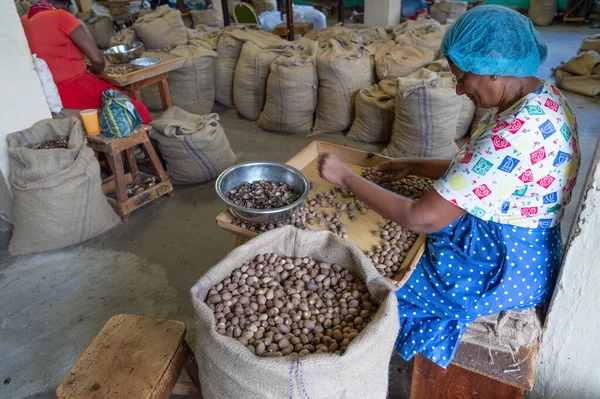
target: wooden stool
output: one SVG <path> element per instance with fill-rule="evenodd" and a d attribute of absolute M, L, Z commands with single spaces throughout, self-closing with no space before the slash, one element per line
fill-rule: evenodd
<path fill-rule="evenodd" d="M 314 23 L 296 22 L 294 24 L 294 35 L 303 35 L 314 28 Z M 281 37 L 286 38 L 288 37 L 287 24 L 283 23 L 275 26 L 273 33 Z"/>
<path fill-rule="evenodd" d="M 134 210 L 166 194 L 171 194 L 173 190 L 172 185 L 167 176 L 147 133 L 150 127 L 142 125 L 134 134 L 124 138 L 108 138 L 103 135 L 93 136 L 87 136 L 89 146 L 96 152 L 105 154 L 113 175 L 102 182 L 102 188 L 105 195 L 115 191 L 116 199 L 107 196 L 108 201 L 123 220 L 127 220 Z M 151 177 L 155 177 L 156 184 L 140 193 L 129 197 L 126 186 L 134 181 L 136 177 L 141 180 Z M 139 171 L 133 148 L 137 145 L 141 146 L 148 160 L 149 166 L 155 172 L 153 176 Z M 125 174 L 123 162 L 123 153 L 124 151 L 128 162 L 129 171 Z"/>
<path fill-rule="evenodd" d="M 516 357 L 523 360 L 516 369 L 513 365 L 515 361 L 510 354 L 502 352 L 492 351 L 494 363 L 490 362 L 488 348 L 462 341 L 452 362 L 445 370 L 422 355 L 415 356 L 411 382 L 410 399 L 462 399 L 473 398 L 496 399 L 522 399 L 527 391 L 533 389 L 538 343 L 531 348 L 521 348 Z"/>
<path fill-rule="evenodd" d="M 186 328 L 183 322 L 132 315 L 122 314 L 111 318 L 105 325 L 65 377 L 56 391 L 57 399 L 102 399 L 106 398 L 117 399 L 168 399 L 173 391 L 178 394 L 193 394 L 200 397 L 200 385 L 196 360 L 185 339 Z M 191 380 L 191 384 L 176 384 L 183 367 Z M 179 388 L 193 384 L 193 390 Z"/>
<path fill-rule="evenodd" d="M 167 80 L 169 73 L 167 72 L 138 81 L 122 87 L 128 96 L 140 102 L 142 102 L 141 90 L 154 84 L 157 84 L 163 108 L 165 110 L 172 106 L 171 98 Z"/>

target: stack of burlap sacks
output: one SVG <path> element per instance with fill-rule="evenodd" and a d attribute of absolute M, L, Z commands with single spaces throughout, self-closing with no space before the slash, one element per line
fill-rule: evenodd
<path fill-rule="evenodd" d="M 565 90 L 591 97 L 600 96 L 600 33 L 584 39 L 579 50 L 579 54 L 571 59 L 567 62 L 560 65 L 554 72 L 556 79 L 557 86 Z"/>

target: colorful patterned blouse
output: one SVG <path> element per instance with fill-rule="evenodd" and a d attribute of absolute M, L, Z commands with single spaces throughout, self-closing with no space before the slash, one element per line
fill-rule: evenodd
<path fill-rule="evenodd" d="M 489 113 L 483 117 L 477 130 L 455 157 L 445 175 L 433 185 L 441 196 L 482 220 L 529 228 L 549 228 L 559 224 L 564 214 L 564 208 L 570 202 L 572 189 L 575 185 L 580 162 L 580 153 L 578 145 L 577 122 L 565 97 L 548 81 L 541 88 L 529 94 L 500 114 Z"/>

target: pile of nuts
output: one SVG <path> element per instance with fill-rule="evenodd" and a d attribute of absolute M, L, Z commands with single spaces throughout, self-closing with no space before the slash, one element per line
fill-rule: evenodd
<path fill-rule="evenodd" d="M 383 241 L 382 245 L 376 246 L 373 251 L 367 251 L 366 255 L 370 257 L 380 274 L 385 277 L 393 277 L 398 271 L 405 259 L 408 252 L 415 242 L 418 236 L 418 234 L 402 227 L 395 222 L 391 221 L 383 222 L 378 226 L 382 229 L 373 231 L 374 235 L 381 238 Z"/>
<path fill-rule="evenodd" d="M 283 207 L 291 204 L 300 198 L 300 194 L 294 192 L 288 184 L 269 180 L 258 180 L 251 183 L 245 182 L 239 186 L 229 191 L 228 195 L 228 199 L 236 205 L 252 209 L 274 209 Z"/>
<path fill-rule="evenodd" d="M 291 355 L 304 356 L 316 352 L 342 354 L 350 343 L 372 319 L 379 307 L 373 302 L 365 284 L 339 265 L 318 262 L 310 258 L 285 258 L 273 253 L 266 253 L 257 256 L 233 271 L 230 276 L 210 289 L 206 302 L 215 315 L 217 330 L 220 334 L 234 338 L 258 356 L 275 357 Z"/>
<path fill-rule="evenodd" d="M 433 183 L 432 179 L 414 176 L 411 175 L 401 179 L 393 181 L 381 181 L 383 174 L 380 172 L 376 172 L 371 168 L 365 168 L 362 174 L 362 177 L 377 184 L 382 187 L 397 194 L 416 200 L 420 199 L 429 189 Z"/>
<path fill-rule="evenodd" d="M 112 76 L 116 76 L 125 75 L 129 73 L 133 72 L 133 66 L 128 63 L 124 63 L 122 64 L 113 64 L 109 65 L 104 69 L 103 74 L 103 75 Z"/>
<path fill-rule="evenodd" d="M 155 177 L 151 176 L 141 179 L 137 175 L 133 182 L 129 184 L 127 184 L 126 189 L 128 197 L 132 197 L 136 195 L 140 194 L 149 188 L 155 186 L 156 182 Z"/>
<path fill-rule="evenodd" d="M 68 137 L 58 137 L 58 138 L 51 140 L 46 141 L 32 148 L 35 150 L 48 149 L 68 149 Z"/>

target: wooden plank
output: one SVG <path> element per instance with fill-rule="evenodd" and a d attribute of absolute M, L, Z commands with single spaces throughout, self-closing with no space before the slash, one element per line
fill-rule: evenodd
<path fill-rule="evenodd" d="M 524 397 L 525 391 L 500 382 L 451 364 L 447 369 L 443 369 L 423 356 L 419 354 L 415 356 L 411 382 L 410 399 L 520 399 Z"/>
<path fill-rule="evenodd" d="M 129 148 L 130 144 L 134 143 L 133 145 L 141 144 L 145 140 L 144 135 L 140 136 L 140 134 L 153 129 L 148 125 L 139 125 L 130 136 L 126 137 L 108 137 L 103 134 L 98 135 L 94 136 L 86 136 L 88 143 L 92 149 L 101 152 L 104 146 L 111 144 L 116 144 L 118 147 L 114 147 L 122 151 Z"/>
<path fill-rule="evenodd" d="M 314 141 L 286 163 L 296 168 L 303 172 L 306 177 L 316 184 L 309 196 L 314 198 L 318 193 L 322 194 L 331 190 L 332 184 L 320 178 L 318 167 L 318 161 L 320 154 L 329 152 L 334 154 L 347 164 L 350 169 L 356 173 L 361 174 L 365 167 L 373 167 L 390 158 L 321 141 Z M 386 220 L 373 210 L 369 210 L 366 215 L 358 215 L 356 222 L 351 222 L 346 213 L 342 214 L 341 221 L 346 225 L 348 240 L 364 251 L 372 250 L 374 246 L 381 245 L 384 240 L 373 235 L 372 231 L 379 230 L 379 223 Z M 409 277 L 424 252 L 426 241 L 426 235 L 420 234 L 414 244 L 410 249 L 396 276 L 388 280 L 396 290 L 400 288 Z M 233 224 L 233 216 L 227 209 L 217 216 L 216 221 L 220 227 L 236 235 L 251 238 L 259 234 Z M 326 225 L 320 226 L 315 224 L 306 226 L 310 230 L 328 230 Z M 333 208 L 321 208 L 322 211 L 333 213 Z M 352 202 L 348 198 L 346 202 Z"/>
<path fill-rule="evenodd" d="M 56 391 L 57 399 L 103 399 L 107 397 L 114 399 L 152 399 L 154 390 L 165 374 L 184 338 L 186 330 L 184 323 L 177 321 L 123 314 L 115 316 L 109 320 L 66 376 Z"/>
<path fill-rule="evenodd" d="M 120 87 L 124 87 L 137 82 L 144 80 L 181 68 L 186 63 L 187 59 L 186 57 L 172 55 L 167 53 L 155 52 L 145 52 L 141 57 L 156 57 L 161 59 L 161 63 L 136 71 L 134 71 L 124 75 L 97 75 L 98 77 L 115 86 Z"/>

